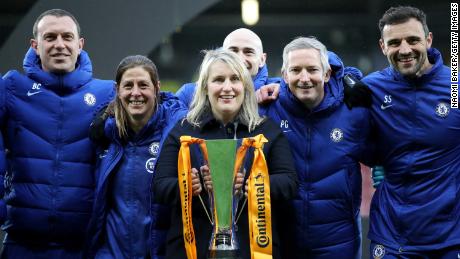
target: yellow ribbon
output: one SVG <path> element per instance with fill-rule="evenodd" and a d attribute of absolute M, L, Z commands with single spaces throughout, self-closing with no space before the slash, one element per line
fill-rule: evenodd
<path fill-rule="evenodd" d="M 269 142 L 262 133 L 252 138 L 244 138 L 241 146 L 238 150 L 236 159 L 235 170 L 239 169 L 246 153 L 247 149 L 251 146 L 255 148 L 254 153 L 254 158 L 253 163 L 248 181 L 248 210 L 250 242 L 250 251 L 252 259 L 264 259 L 272 258 L 272 234 L 271 219 L 270 186 L 268 170 L 263 152 L 263 144 Z"/>
<path fill-rule="evenodd" d="M 199 143 L 205 159 L 208 160 L 207 151 L 204 140 L 187 136 L 180 136 L 181 145 L 178 158 L 178 178 L 180 194 L 182 213 L 183 231 L 183 235 L 187 257 L 190 259 L 197 259 L 196 243 L 192 219 L 192 190 L 191 177 L 190 144 Z"/>

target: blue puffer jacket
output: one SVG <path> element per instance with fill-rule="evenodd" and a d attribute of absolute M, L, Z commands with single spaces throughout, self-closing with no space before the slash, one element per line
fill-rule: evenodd
<path fill-rule="evenodd" d="M 5 148 L 3 140 L 3 135 L 1 131 L 0 132 L 0 196 L 3 197 L 4 193 L 4 174 L 6 170 L 6 159 Z M 0 224 L 4 222 L 6 218 L 6 210 L 7 212 L 6 205 L 4 199 L 0 199 Z M 4 88 L 5 90 L 4 82 L 0 74 L 0 100 L 4 100 L 5 99 L 4 95 L 5 93 Z M 1 107 L 0 105 L 0 118 L 4 116 L 5 108 L 3 104 Z M 3 128 L 3 123 L 0 127 Z"/>
<path fill-rule="evenodd" d="M 308 250 L 332 246 L 355 240 L 359 240 L 360 234 L 359 210 L 361 201 L 361 177 L 359 161 L 370 159 L 365 157 L 370 127 L 369 112 L 361 107 L 348 110 L 343 102 L 343 84 L 342 79 L 345 73 L 350 73 L 359 78 L 361 74 L 356 68 L 344 68 L 342 62 L 334 53 L 329 52 L 329 60 L 332 70 L 331 79 L 324 86 L 325 96 L 321 103 L 310 112 L 290 91 L 286 83 L 282 82 L 279 100 L 267 106 L 261 107 L 261 112 L 278 123 L 289 141 L 294 158 L 299 181 L 298 194 L 284 214 L 286 223 L 284 230 L 294 231 L 295 235 L 288 233 L 283 238 L 283 248 L 289 247 L 287 258 L 306 258 L 309 254 Z M 353 257 L 344 255 L 344 259 Z"/>
<path fill-rule="evenodd" d="M 150 186 L 154 176 L 154 167 L 159 154 L 162 142 L 176 122 L 186 115 L 186 108 L 173 94 L 162 92 L 160 96 L 161 101 L 156 111 L 147 124 L 138 134 L 131 133 L 127 141 L 122 141 L 119 137 L 114 118 L 110 118 L 106 121 L 105 128 L 106 136 L 110 139 L 111 143 L 107 151 L 101 155 L 101 159 L 98 168 L 98 177 L 93 217 L 90 224 L 88 236 L 91 240 L 89 257 L 97 256 L 99 258 L 145 258 L 149 252 L 152 258 L 161 258 L 165 252 L 166 233 L 169 228 L 170 215 L 169 206 L 153 203 Z"/>
<path fill-rule="evenodd" d="M 278 83 L 278 85 L 281 81 L 281 78 L 269 78 L 268 76 L 268 72 L 267 65 L 265 65 L 261 68 L 260 68 L 257 74 L 253 79 L 255 90 L 257 90 L 261 87 L 268 84 L 273 83 Z M 176 92 L 176 96 L 188 107 L 190 107 L 190 105 L 193 99 L 195 91 L 196 85 L 196 83 L 186 83 Z"/>
<path fill-rule="evenodd" d="M 7 205 L 7 218 L 2 228 L 9 234 L 5 242 L 30 242 L 50 245 L 68 243 L 82 246 L 92 209 L 95 183 L 94 171 L 95 159 L 95 150 L 88 137 L 89 126 L 100 107 L 106 106 L 115 95 L 112 81 L 92 79 L 92 65 L 86 52 L 82 51 L 77 61 L 77 67 L 73 72 L 61 75 L 44 72 L 41 67 L 39 58 L 33 49 L 29 49 L 24 60 L 25 76 L 16 71 L 10 71 L 4 77 L 5 86 L 1 88 L 0 109 L 0 120 L 3 127 L 5 147 L 8 149 L 4 199 Z"/>
<path fill-rule="evenodd" d="M 460 244 L 460 109 L 451 108 L 450 82 L 451 69 L 443 64 L 442 57 L 438 50 L 431 48 L 428 52 L 429 61 L 434 66 L 418 79 L 406 79 L 392 67 L 370 74 L 362 80 L 372 90 L 372 99 L 371 116 L 376 123 L 377 143 L 377 155 L 385 170 L 385 177 L 374 195 L 371 206 L 369 238 L 376 243 L 405 251 L 420 251 L 435 250 Z"/>

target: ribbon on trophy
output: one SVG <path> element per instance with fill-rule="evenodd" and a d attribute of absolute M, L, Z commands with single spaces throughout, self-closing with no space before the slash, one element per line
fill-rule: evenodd
<path fill-rule="evenodd" d="M 183 235 L 187 257 L 190 259 L 196 259 L 197 257 L 195 236 L 192 219 L 192 191 L 191 176 L 190 145 L 195 143 L 199 143 L 206 161 L 207 159 L 207 151 L 204 140 L 187 136 L 180 136 L 181 145 L 178 158 L 178 177 L 180 194 L 182 213 L 183 231 Z"/>
<path fill-rule="evenodd" d="M 252 138 L 243 138 L 241 147 L 238 149 L 235 167 L 235 172 L 240 168 L 246 154 L 247 149 L 250 147 L 254 147 L 254 158 L 253 163 L 248 181 L 248 210 L 250 241 L 250 251 L 252 259 L 259 259 L 272 258 L 272 238 L 271 215 L 270 186 L 268 170 L 263 152 L 263 144 L 269 142 L 262 133 Z"/>

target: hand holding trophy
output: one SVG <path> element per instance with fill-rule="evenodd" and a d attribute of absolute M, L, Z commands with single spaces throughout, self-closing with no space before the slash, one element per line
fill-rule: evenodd
<path fill-rule="evenodd" d="M 242 194 L 243 192 L 242 188 L 243 188 L 244 179 L 246 172 L 245 168 L 244 171 L 245 172 L 238 172 L 235 177 L 234 184 L 234 192 L 235 196 L 238 196 Z M 247 182 L 244 190 L 244 191 L 247 198 Z"/>
<path fill-rule="evenodd" d="M 201 193 L 202 189 L 202 188 L 200 180 L 198 173 L 198 170 L 194 168 L 192 168 L 191 171 L 191 176 L 192 190 L 192 194 L 193 196 L 197 196 Z"/>
<path fill-rule="evenodd" d="M 204 184 L 206 189 L 208 192 L 212 192 L 213 190 L 213 186 L 210 172 L 209 167 L 208 165 L 204 165 L 200 167 L 200 171 L 202 175 Z"/>

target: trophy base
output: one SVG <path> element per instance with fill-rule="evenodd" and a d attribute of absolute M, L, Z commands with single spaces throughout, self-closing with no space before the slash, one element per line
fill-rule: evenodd
<path fill-rule="evenodd" d="M 239 250 L 212 250 L 214 251 L 209 251 L 207 258 L 212 259 L 242 259 L 240 255 Z"/>
<path fill-rule="evenodd" d="M 231 235 L 227 232 L 226 231 L 216 234 L 216 236 L 215 241 L 213 249 L 209 250 L 208 254 L 208 258 L 211 259 L 217 258 L 220 259 L 241 259 L 239 251 L 236 245 L 232 241 Z"/>

